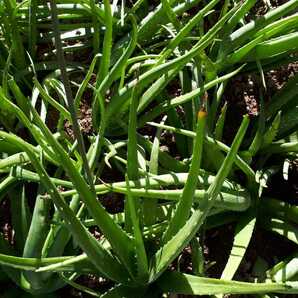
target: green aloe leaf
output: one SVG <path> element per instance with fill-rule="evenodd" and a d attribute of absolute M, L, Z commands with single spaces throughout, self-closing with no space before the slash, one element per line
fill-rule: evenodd
<path fill-rule="evenodd" d="M 225 267 L 224 271 L 222 272 L 221 279 L 226 280 L 232 280 L 243 258 L 251 239 L 254 229 L 256 221 L 254 214 L 250 211 L 245 215 L 241 218 L 236 227 L 234 240 L 232 249 L 228 260 Z"/>
<path fill-rule="evenodd" d="M 192 295 L 204 295 L 227 294 L 246 294 L 277 293 L 294 294 L 298 292 L 297 283 L 293 282 L 283 283 L 253 283 L 233 281 L 218 280 L 213 278 L 199 277 L 194 276 L 180 273 L 176 272 L 168 272 L 159 279 L 158 284 L 165 292 L 171 292 L 179 294 Z"/>
<path fill-rule="evenodd" d="M 211 82 L 207 83 L 203 86 L 192 91 L 174 98 L 169 101 L 162 102 L 162 103 L 156 106 L 149 112 L 147 114 L 140 118 L 139 122 L 139 126 L 143 126 L 146 122 L 152 121 L 156 117 L 172 108 L 190 101 L 191 100 L 198 97 L 205 93 L 205 91 L 206 91 L 220 83 L 225 81 L 237 74 L 239 72 L 240 72 L 243 67 L 242 65 L 241 67 L 227 74 L 215 79 Z"/>
<path fill-rule="evenodd" d="M 198 118 L 197 122 L 196 135 L 194 141 L 192 159 L 189 172 L 188 174 L 188 178 L 183 189 L 183 192 L 177 206 L 175 212 L 163 237 L 163 243 L 168 242 L 185 224 L 190 214 L 193 203 L 193 198 L 195 191 L 197 187 L 199 170 L 200 171 L 203 148 L 203 144 L 207 114 L 207 112 L 202 108 L 198 113 Z"/>
<path fill-rule="evenodd" d="M 97 271 L 95 267 L 85 258 L 79 262 L 76 260 L 76 262 L 72 259 L 78 259 L 75 257 L 64 257 L 42 258 L 27 258 L 4 254 L 0 254 L 0 264 L 3 266 L 7 266 L 12 268 L 21 269 L 27 271 L 35 271 L 39 270 L 44 271 L 43 268 L 47 268 L 51 271 L 55 272 L 64 271 L 75 272 L 96 273 Z"/>
<path fill-rule="evenodd" d="M 127 195 L 125 204 L 125 215 L 130 223 L 131 221 L 131 228 L 129 225 L 129 231 L 132 227 L 132 230 L 134 237 L 135 252 L 137 264 L 137 281 L 138 279 L 142 282 L 148 279 L 148 262 L 144 244 L 143 237 L 140 226 L 140 210 L 139 203 L 137 199 L 133 198 L 130 192 L 129 181 L 128 179 L 136 179 L 139 177 L 137 149 L 137 140 L 136 131 L 137 115 L 136 110 L 137 112 L 138 101 L 135 95 L 135 92 L 133 92 L 131 100 L 131 105 L 129 118 L 128 137 L 128 141 L 127 145 L 128 149 L 127 156 L 127 174 L 126 179 Z"/>

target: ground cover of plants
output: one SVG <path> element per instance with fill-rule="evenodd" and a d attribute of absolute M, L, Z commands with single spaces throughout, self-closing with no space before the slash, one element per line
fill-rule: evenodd
<path fill-rule="evenodd" d="M 298 77 L 298 0 L 187 0 L 138 1 L 118 0 L 2 0 L 0 7 L 0 297 L 98 297 L 107 298 L 170 297 L 296 297 L 298 293 Z"/>

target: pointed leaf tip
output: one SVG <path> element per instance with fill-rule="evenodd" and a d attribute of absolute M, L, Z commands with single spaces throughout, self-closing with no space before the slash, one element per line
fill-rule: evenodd
<path fill-rule="evenodd" d="M 207 117 L 207 110 L 206 112 L 205 108 L 201 108 L 198 112 L 198 119 L 201 119 Z"/>

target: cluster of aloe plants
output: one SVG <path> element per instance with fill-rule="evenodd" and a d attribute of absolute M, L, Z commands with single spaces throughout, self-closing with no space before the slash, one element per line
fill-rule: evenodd
<path fill-rule="evenodd" d="M 163 0 L 158 5 L 142 0 L 133 4 L 122 1 L 69 0 L 29 1 L 5 0 L 0 3 L 0 126 L 0 200 L 9 201 L 13 235 L 11 243 L 0 233 L 0 271 L 23 290 L 36 296 L 51 293 L 68 284 L 96 297 L 158 297 L 175 294 L 205 295 L 246 294 L 264 295 L 271 293 L 298 294 L 298 284 L 295 280 L 297 255 L 291 256 L 266 272 L 263 280 L 254 283 L 232 281 L 249 244 L 256 224 L 284 236 L 297 243 L 297 207 L 261 195 L 271 174 L 288 169 L 290 161 L 298 157 L 297 121 L 298 74 L 294 76 L 267 104 L 265 71 L 296 60 L 298 45 L 298 1 L 291 0 L 276 8 L 271 8 L 264 16 L 248 21 L 246 17 L 257 1 L 207 1 L 193 0 L 185 1 Z M 258 120 L 252 123 L 246 114 L 231 145 L 224 143 L 223 134 L 226 123 L 227 105 L 222 104 L 222 97 L 229 80 L 232 76 L 253 72 L 259 74 L 262 87 Z M 236 225 L 234 243 L 221 279 L 206 278 L 201 239 L 206 230 L 232 222 Z M 85 273 L 111 280 L 114 286 L 105 293 L 99 293 L 78 283 L 76 279 Z M 193 275 L 171 269 L 174 261 L 188 245 L 191 250 Z M 80 126 L 79 111 L 88 96 L 92 110 L 92 134 L 86 135 Z M 115 214 L 109 213 L 102 204 L 102 198 L 119 197 L 124 197 L 124 210 Z M 176 158 L 162 148 L 162 131 L 171 132 L 175 138 Z M 105 181 L 111 168 L 122 180 Z M 281 161 L 273 166 L 270 162 L 272 156 L 278 156 Z M 90 232 L 96 226 L 100 232 L 99 240 Z M 73 137 L 66 133 L 65 123 L 71 126 Z M 172 85 L 180 95 L 172 96 L 169 90 Z M 152 127 L 156 127 L 154 135 L 146 136 Z M 239 170 L 246 179 L 238 179 Z"/>

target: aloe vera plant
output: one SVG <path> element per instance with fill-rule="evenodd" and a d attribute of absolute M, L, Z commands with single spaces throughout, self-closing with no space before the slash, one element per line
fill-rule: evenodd
<path fill-rule="evenodd" d="M 281 267 L 292 267 L 296 256 L 267 272 L 268 278 L 259 283 L 238 282 L 232 280 L 243 258 L 258 221 L 272 231 L 280 230 L 278 219 L 294 233 L 296 228 L 278 214 L 283 207 L 271 198 L 261 207 L 263 167 L 255 168 L 252 162 L 276 154 L 285 158 L 297 153 L 297 121 L 293 109 L 297 93 L 297 74 L 276 96 L 262 113 L 253 133 L 248 132 L 249 117 L 245 115 L 230 146 L 222 141 L 227 106 L 218 114 L 223 92 L 230 78 L 243 72 L 260 70 L 258 66 L 274 67 L 297 50 L 297 0 L 292 0 L 270 11 L 263 17 L 243 24 L 243 18 L 257 1 L 225 1 L 223 8 L 218 8 L 220 0 L 213 0 L 206 4 L 198 0 L 185 1 L 165 0 L 148 11 L 147 1 L 140 0 L 129 6 L 123 1 L 97 1 L 91 0 L 63 1 L 50 0 L 47 4 L 37 0 L 26 1 L 6 0 L 0 3 L 0 64 L 2 68 L 0 92 L 0 178 L 0 201 L 10 199 L 12 227 L 15 233 L 13 246 L 0 232 L 0 263 L 2 271 L 20 288 L 34 295 L 52 293 L 66 284 L 97 297 L 160 297 L 164 294 L 214 295 L 233 294 L 297 293 L 297 283 L 291 279 L 296 272 L 283 279 L 279 278 Z M 236 220 L 236 232 L 232 250 L 221 280 L 206 277 L 200 268 L 204 267 L 200 238 L 203 230 Z M 76 280 L 82 274 L 92 274 L 111 281 L 115 284 L 105 293 L 99 293 L 80 284 Z M 169 269 L 189 244 L 192 251 L 193 275 Z M 92 113 L 92 135 L 86 134 L 80 124 L 79 110 L 89 96 Z M 162 149 L 162 131 L 171 131 L 177 140 L 178 159 Z M 112 215 L 103 205 L 102 197 L 123 196 L 124 208 Z M 109 169 L 116 170 L 121 178 L 105 182 Z M 157 131 L 148 138 L 140 130 L 157 126 Z M 168 94 L 171 83 L 182 92 L 173 97 Z M 98 227 L 101 237 L 96 240 L 89 227 Z M 234 173 L 239 169 L 247 181 L 240 181 Z M 290 220 L 295 222 L 295 207 L 291 207 Z M 264 205 L 271 212 L 263 217 Z M 71 137 L 66 132 L 67 124 L 71 127 Z M 250 142 L 248 146 L 243 141 L 245 135 Z M 50 124 L 54 114 L 58 120 Z M 27 133 L 21 138 L 21 128 Z"/>

